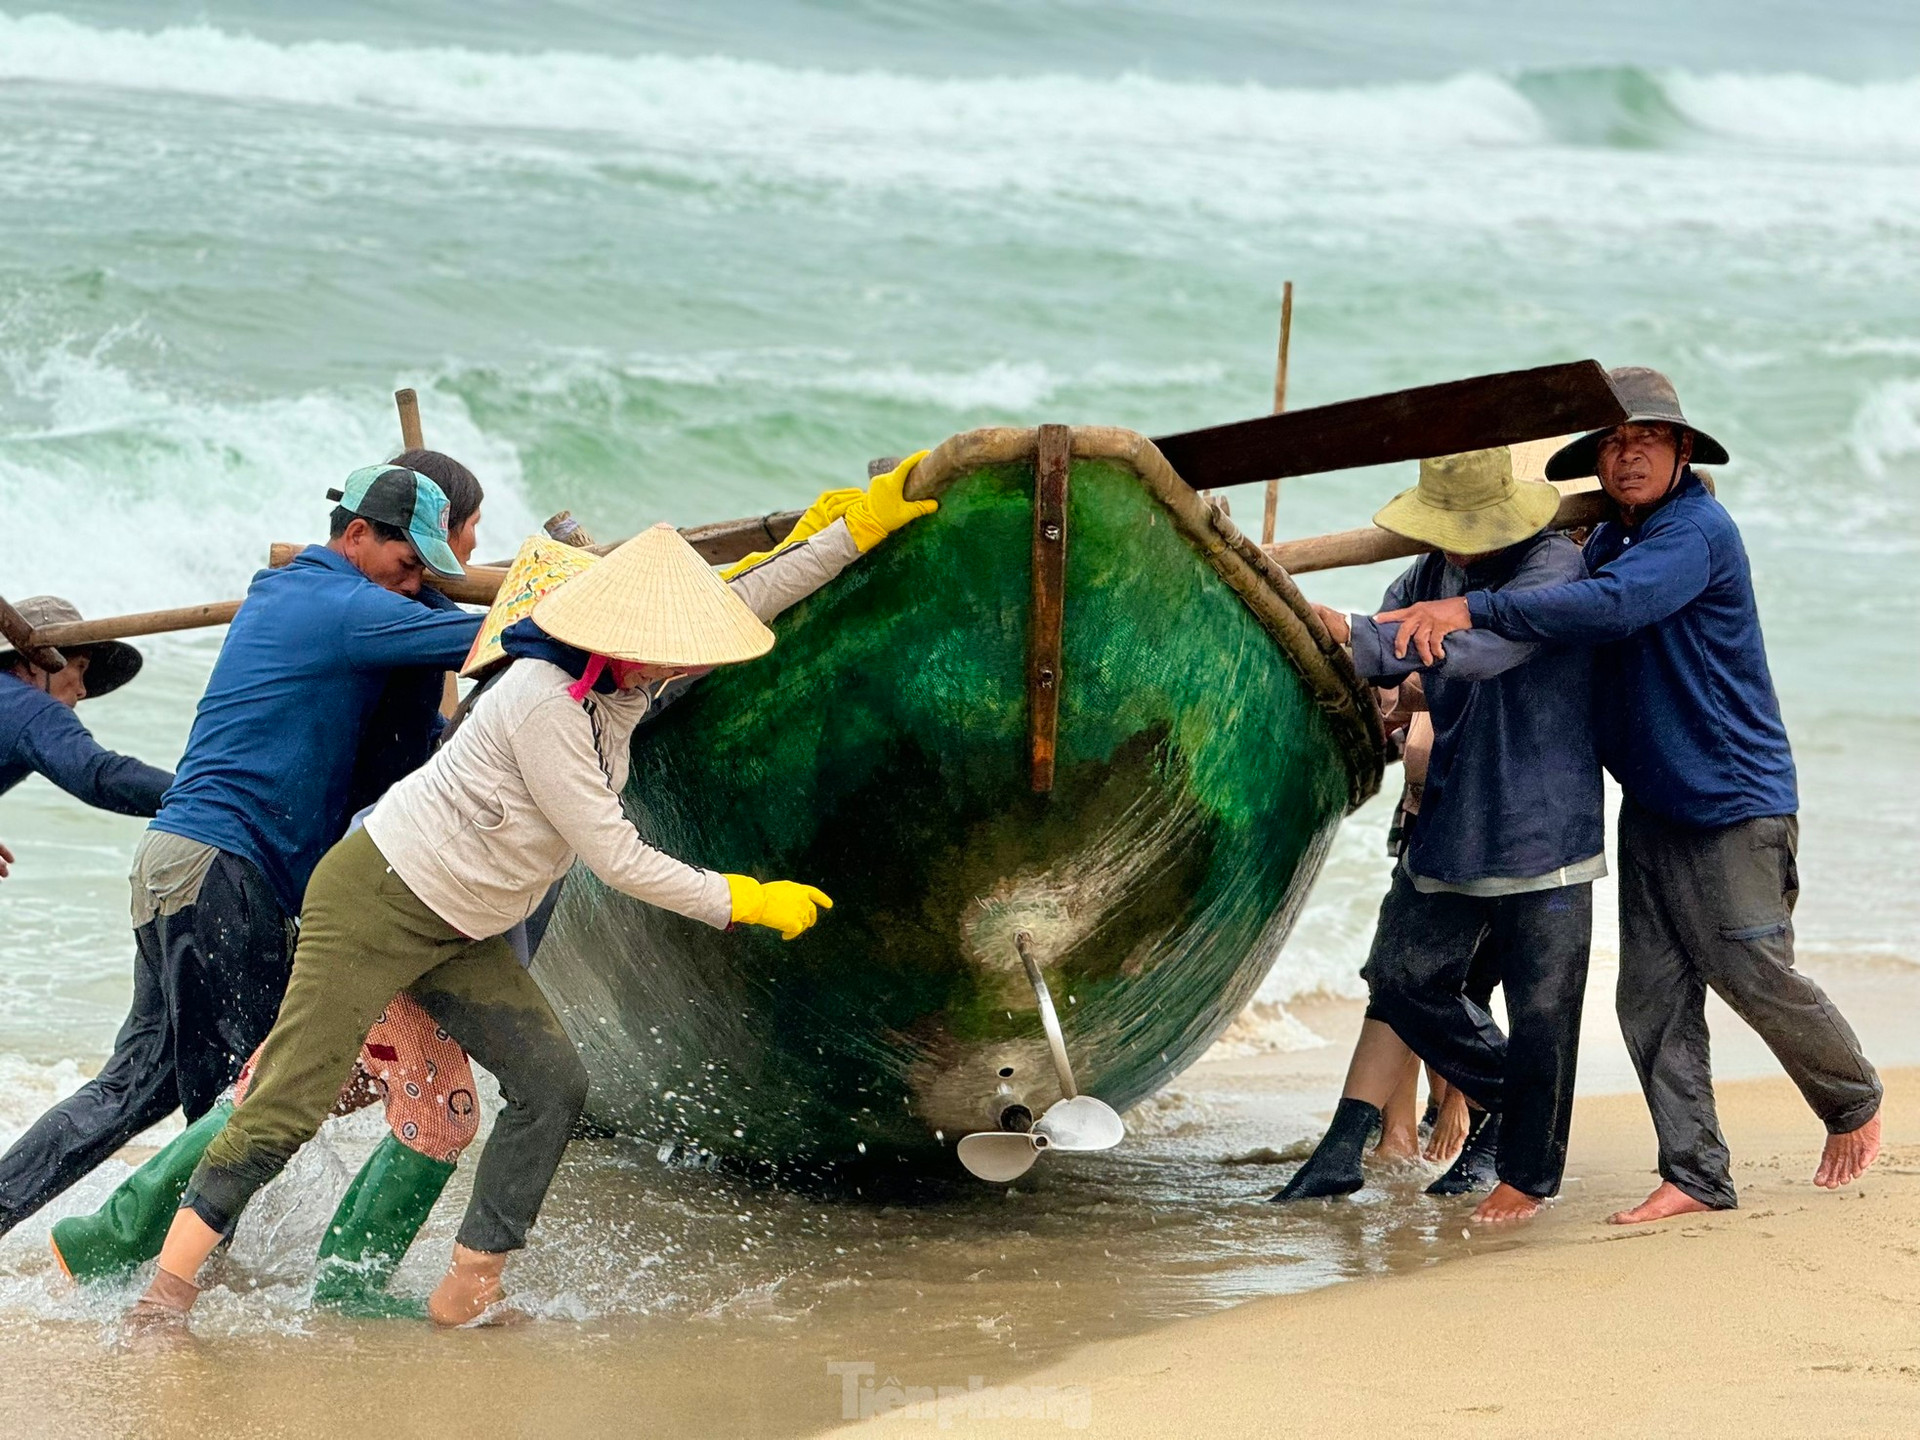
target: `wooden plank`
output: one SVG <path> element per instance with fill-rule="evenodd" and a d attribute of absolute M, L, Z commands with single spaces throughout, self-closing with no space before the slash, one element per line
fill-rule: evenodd
<path fill-rule="evenodd" d="M 0 597 L 0 633 L 11 647 L 23 655 L 34 665 L 43 670 L 57 673 L 65 668 L 66 660 L 53 645 L 38 636 L 30 622 L 9 602 Z"/>
<path fill-rule="evenodd" d="M 1053 789 L 1062 671 L 1068 485 L 1071 457 L 1071 426 L 1043 425 L 1038 428 L 1033 509 L 1032 576 L 1027 675 L 1031 785 L 1034 793 L 1045 794 Z"/>
<path fill-rule="evenodd" d="M 1420 554 L 1435 548 L 1374 526 L 1263 546 L 1264 551 L 1292 575 L 1367 564 Z M 1598 488 L 1565 493 L 1551 527 L 1558 529 L 1586 527 L 1617 515 L 1612 503 Z"/>
<path fill-rule="evenodd" d="M 1155 444 L 1188 485 L 1202 489 L 1444 455 L 1619 424 L 1625 414 L 1597 362 L 1588 360 L 1432 385 L 1157 438 Z"/>

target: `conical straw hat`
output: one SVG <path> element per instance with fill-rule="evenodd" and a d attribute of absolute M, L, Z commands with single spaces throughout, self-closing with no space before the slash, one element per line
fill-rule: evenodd
<path fill-rule="evenodd" d="M 543 535 L 531 535 L 523 542 L 510 567 L 460 672 L 463 676 L 473 676 L 505 658 L 500 637 L 507 628 L 529 615 L 545 594 L 598 561 L 599 557 L 585 549 L 567 545 Z"/>
<path fill-rule="evenodd" d="M 532 617 L 552 638 L 586 651 L 629 662 L 691 667 L 736 663 L 764 655 L 774 644 L 774 635 L 671 525 L 659 524 L 626 542 L 587 572 L 558 587 L 535 606 Z"/>

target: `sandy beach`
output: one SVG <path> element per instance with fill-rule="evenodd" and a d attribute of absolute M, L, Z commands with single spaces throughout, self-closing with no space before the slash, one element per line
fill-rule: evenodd
<path fill-rule="evenodd" d="M 946 1423 L 982 1435 L 1028 1435 L 1067 1427 L 1102 1436 L 1420 1435 L 1429 1437 L 1911 1435 L 1920 1398 L 1920 1341 L 1914 1326 L 1920 1275 L 1920 1129 L 1914 1118 L 1920 1069 L 1888 1072 L 1887 1151 L 1862 1183 L 1832 1195 L 1810 1184 L 1820 1138 L 1796 1092 L 1784 1079 L 1739 1081 L 1720 1088 L 1722 1121 L 1735 1155 L 1742 1200 L 1739 1210 L 1630 1229 L 1605 1227 L 1603 1217 L 1651 1188 L 1652 1131 L 1638 1096 L 1600 1096 L 1579 1101 L 1567 1188 L 1559 1203 L 1523 1231 L 1475 1235 L 1456 1257 L 1427 1269 L 1267 1300 L 1084 1350 L 1011 1386 L 948 1399 Z M 897 1424 L 940 1413 L 937 1404 L 901 1414 Z"/>

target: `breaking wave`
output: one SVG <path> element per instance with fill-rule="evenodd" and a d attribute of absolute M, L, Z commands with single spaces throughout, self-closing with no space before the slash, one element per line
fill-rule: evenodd
<path fill-rule="evenodd" d="M 494 51 L 452 47 L 379 48 L 354 42 L 277 43 L 203 25 L 149 31 L 92 26 L 55 15 L 0 16 L 0 79 L 361 112 L 433 123 L 527 131 L 594 132 L 630 138 L 651 149 L 754 159 L 793 176 L 825 176 L 857 163 L 871 179 L 919 168 L 918 156 L 935 153 L 950 182 L 1012 183 L 1007 158 L 1124 170 L 1161 151 L 1205 158 L 1352 146 L 1412 150 L 1564 144 L 1640 148 L 1712 143 L 1876 157 L 1920 154 L 1920 79 L 1850 82 L 1796 74 L 1708 74 L 1626 67 L 1539 70 L 1508 76 L 1473 71 L 1435 82 L 1316 88 L 1157 79 L 1143 74 L 938 78 L 883 71 L 836 72 L 723 57 Z"/>

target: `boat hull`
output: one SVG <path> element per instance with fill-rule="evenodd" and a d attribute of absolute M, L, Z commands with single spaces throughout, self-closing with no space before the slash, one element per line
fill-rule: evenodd
<path fill-rule="evenodd" d="M 593 1075 L 590 1117 L 608 1127 L 728 1160 L 773 1165 L 927 1154 L 1022 1107 L 1037 1115 L 1060 1094 L 1012 935 L 1026 930 L 1057 1001 L 1081 1088 L 1124 1110 L 1195 1060 L 1254 993 L 1293 924 L 1341 816 L 1378 783 L 1377 726 L 1356 681 L 1290 585 L 1125 432 L 1077 431 L 1071 472 L 1056 781 L 1050 794 L 1031 792 L 1025 680 L 1034 476 L 1031 431 L 989 431 L 949 441 L 921 470 L 943 505 L 779 619 L 770 656 L 711 676 L 636 735 L 626 805 L 650 842 L 704 867 L 818 884 L 835 902 L 816 928 L 791 944 L 757 928 L 720 932 L 614 894 L 582 869 L 571 877 L 535 968 Z"/>

